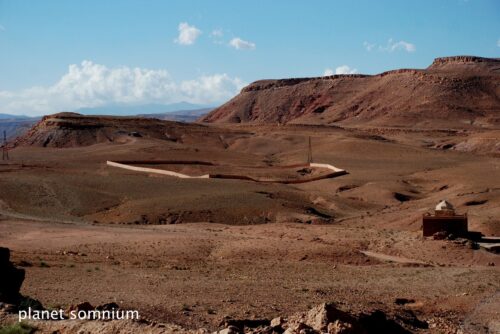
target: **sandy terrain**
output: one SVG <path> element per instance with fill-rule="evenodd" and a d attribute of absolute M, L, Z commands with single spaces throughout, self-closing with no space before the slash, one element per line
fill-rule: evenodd
<path fill-rule="evenodd" d="M 305 310 L 322 302 L 332 301 L 353 312 L 381 309 L 390 313 L 408 307 L 421 319 L 433 324 L 428 331 L 439 333 L 445 328 L 466 327 L 479 332 L 499 319 L 496 304 L 491 301 L 500 288 L 500 260 L 497 254 L 470 248 L 467 242 L 425 239 L 421 235 L 421 217 L 444 197 L 452 202 L 460 213 L 469 212 L 469 229 L 489 235 L 500 235 L 500 160 L 492 156 L 442 149 L 428 144 L 446 140 L 462 141 L 472 134 L 423 131 L 415 134 L 385 129 L 376 135 L 370 129 L 358 130 L 318 126 L 218 126 L 179 130 L 177 141 L 163 140 L 143 134 L 139 137 L 128 136 L 91 145 L 63 148 L 20 146 L 10 152 L 11 160 L 0 165 L 0 245 L 11 248 L 13 261 L 25 267 L 27 276 L 21 292 L 38 299 L 46 306 L 57 307 L 88 301 L 95 305 L 113 301 L 127 308 L 137 309 L 148 319 L 178 324 L 184 327 L 216 329 L 225 316 L 239 319 L 270 318 Z M 221 162 L 230 171 L 241 171 L 243 166 L 258 166 L 258 176 L 266 177 L 265 167 L 306 162 L 308 136 L 312 137 L 314 161 L 328 163 L 347 170 L 349 175 L 298 185 L 269 184 L 238 180 L 182 179 L 134 172 L 106 166 L 106 160 L 196 160 Z M 408 305 L 395 305 L 395 298 L 415 299 Z M 276 176 L 275 169 L 266 176 Z"/>
<path fill-rule="evenodd" d="M 101 226 L 6 220 L 1 223 L 2 244 L 15 250 L 14 261 L 25 261 L 34 265 L 26 268 L 28 273 L 23 292 L 53 307 L 87 301 L 95 305 L 113 301 L 125 307 L 140 310 L 145 317 L 192 327 L 198 326 L 214 328 L 227 316 L 238 319 L 255 318 L 270 318 L 303 310 L 322 302 L 332 300 L 352 310 L 363 311 L 375 308 L 390 310 L 399 307 L 393 303 L 396 298 L 416 299 L 414 309 L 422 318 L 443 317 L 457 320 L 466 318 L 498 289 L 499 271 L 487 263 L 500 264 L 495 255 L 444 241 L 424 241 L 416 233 L 388 232 L 342 226 L 278 224 L 238 227 L 207 223 L 141 227 Z M 381 254 L 399 254 L 411 256 L 411 262 L 367 256 L 360 251 L 375 249 Z M 388 246 L 381 246 L 377 240 L 392 240 Z M 406 252 L 408 248 L 422 251 L 422 255 Z"/>

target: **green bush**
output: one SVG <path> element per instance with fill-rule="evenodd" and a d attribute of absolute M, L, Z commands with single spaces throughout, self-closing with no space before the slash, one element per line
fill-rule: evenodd
<path fill-rule="evenodd" d="M 0 334 L 31 334 L 35 332 L 36 328 L 26 323 L 22 322 L 11 325 L 7 325 L 0 327 Z"/>
<path fill-rule="evenodd" d="M 37 300 L 26 296 L 22 296 L 18 306 L 19 311 L 20 310 L 27 310 L 30 308 L 33 310 L 43 310 L 44 308 L 42 304 Z"/>

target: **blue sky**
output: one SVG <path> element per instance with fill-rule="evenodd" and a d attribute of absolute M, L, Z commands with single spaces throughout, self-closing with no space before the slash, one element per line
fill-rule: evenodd
<path fill-rule="evenodd" d="M 189 102 L 205 104 L 218 104 L 231 97 L 244 85 L 258 79 L 309 76 L 320 76 L 326 73 L 376 73 L 395 68 L 425 68 L 435 57 L 464 54 L 494 57 L 500 56 L 500 1 L 461 0 L 435 1 L 273 1 L 173 1 L 111 1 L 54 1 L 0 0 L 0 113 L 39 114 L 114 103 L 124 104 Z"/>

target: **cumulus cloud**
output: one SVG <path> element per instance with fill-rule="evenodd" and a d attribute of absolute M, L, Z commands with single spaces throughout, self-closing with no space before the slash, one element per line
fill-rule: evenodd
<path fill-rule="evenodd" d="M 334 71 L 332 69 L 328 68 L 326 68 L 324 72 L 323 76 L 330 76 L 334 75 Z"/>
<path fill-rule="evenodd" d="M 237 37 L 230 40 L 229 45 L 233 47 L 238 50 L 245 50 L 243 49 L 249 50 L 253 50 L 256 48 L 256 44 L 252 42 L 248 41 L 246 41 L 238 37 Z"/>
<path fill-rule="evenodd" d="M 181 45 L 190 45 L 194 44 L 197 38 L 201 35 L 202 31 L 197 28 L 194 26 L 190 25 L 186 22 L 183 22 L 179 24 L 178 29 L 179 33 L 178 37 L 174 40 L 176 44 L 177 43 Z"/>
<path fill-rule="evenodd" d="M 352 69 L 348 66 L 347 65 L 343 65 L 338 67 L 337 66 L 335 73 L 338 74 L 353 74 L 357 73 L 357 69 L 353 68 Z"/>
<path fill-rule="evenodd" d="M 79 64 L 70 65 L 67 73 L 62 76 L 58 82 L 51 86 L 40 86 L 18 91 L 0 91 L 0 113 L 35 115 L 47 114 L 65 110 L 74 110 L 85 107 L 95 107 L 110 104 L 123 104 L 172 103 L 184 101 L 197 104 L 210 104 L 223 102 L 238 93 L 245 84 L 241 79 L 231 77 L 226 74 L 219 74 L 202 76 L 195 79 L 176 82 L 165 69 L 156 70 L 126 67 L 110 68 L 87 60 Z"/>
<path fill-rule="evenodd" d="M 410 53 L 414 52 L 416 51 L 416 47 L 414 44 L 407 42 L 403 40 L 399 41 L 395 41 L 391 38 L 392 39 L 389 39 L 386 45 L 378 45 L 374 43 L 364 42 L 363 45 L 367 51 L 371 51 L 375 49 L 377 49 L 380 51 L 385 52 L 404 51 Z"/>
<path fill-rule="evenodd" d="M 329 68 L 325 69 L 324 74 L 324 76 L 330 76 L 335 74 L 337 75 L 350 74 L 354 74 L 358 72 L 357 69 L 353 68 L 351 68 L 347 65 L 343 65 L 336 68 L 335 71 Z"/>
<path fill-rule="evenodd" d="M 404 41 L 397 41 L 397 42 L 392 39 L 389 39 L 388 43 L 385 49 L 386 50 L 390 52 L 396 51 L 399 50 L 403 50 L 407 52 L 415 52 L 416 48 L 414 44 Z"/>

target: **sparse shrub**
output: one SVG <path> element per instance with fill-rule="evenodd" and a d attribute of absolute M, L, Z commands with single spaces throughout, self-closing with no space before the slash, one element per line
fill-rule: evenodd
<path fill-rule="evenodd" d="M 30 297 L 24 296 L 23 295 L 19 303 L 18 308 L 20 310 L 27 310 L 30 308 L 33 310 L 43 310 L 44 308 L 42 304 L 37 300 Z"/>
<path fill-rule="evenodd" d="M 18 323 L 16 323 L 11 325 L 7 325 L 0 327 L 0 334 L 30 334 L 35 332 L 36 328 L 26 323 L 22 322 Z"/>

